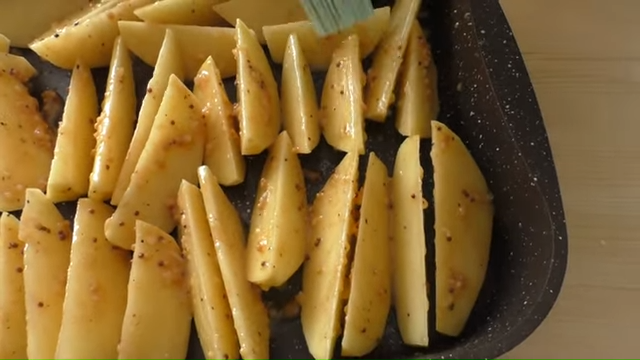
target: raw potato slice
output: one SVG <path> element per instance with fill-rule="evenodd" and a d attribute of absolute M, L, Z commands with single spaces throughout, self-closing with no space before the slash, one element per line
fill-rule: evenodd
<path fill-rule="evenodd" d="M 64 300 L 62 321 L 57 346 L 56 359 L 116 359 L 118 355 L 117 351 L 127 299 L 127 289 L 130 267 L 130 253 L 126 251 L 112 246 L 105 238 L 103 228 L 104 222 L 113 212 L 112 208 L 101 202 L 85 198 L 79 200 L 75 217 L 66 295 Z"/>
<path fill-rule="evenodd" d="M 433 120 L 432 125 L 433 146 L 430 154 L 434 167 L 435 234 L 436 262 L 436 330 L 446 335 L 457 336 L 461 333 L 471 312 L 484 281 L 489 258 L 494 210 L 490 191 L 482 174 L 475 161 L 459 137 L 441 123 Z"/>
<path fill-rule="evenodd" d="M 125 191 L 129 185 L 131 177 L 145 145 L 149 137 L 154 120 L 156 116 L 169 81 L 169 76 L 174 75 L 183 81 L 184 75 L 181 52 L 174 33 L 172 29 L 166 29 L 165 36 L 152 77 L 147 85 L 147 90 L 142 102 L 137 122 L 134 133 L 116 183 L 111 200 L 111 205 L 118 205 Z"/>
<path fill-rule="evenodd" d="M 392 226 L 393 285 L 394 303 L 399 331 L 404 343 L 413 346 L 421 346 L 425 347 L 429 345 L 428 321 L 429 301 L 427 294 L 426 259 L 426 244 L 424 224 L 424 209 L 427 204 L 423 199 L 422 188 L 423 172 L 420 161 L 420 139 L 418 135 L 413 135 L 405 140 L 399 148 L 396 157 L 392 185 L 391 197 L 393 201 Z"/>
<path fill-rule="evenodd" d="M 236 75 L 236 63 L 232 51 L 235 46 L 235 29 L 231 28 L 182 25 L 171 25 L 155 24 L 133 21 L 118 21 L 121 36 L 130 50 L 148 65 L 155 66 L 163 40 L 166 27 L 172 29 L 180 46 L 182 59 L 184 63 L 185 78 L 194 78 L 203 62 L 210 56 L 215 60 L 223 78 L 231 77 Z"/>
<path fill-rule="evenodd" d="M 351 238 L 355 236 L 355 220 L 352 215 L 354 209 L 358 184 L 358 154 L 348 152 L 315 199 L 311 209 L 311 226 L 308 250 L 309 259 L 304 266 L 303 275 L 301 310 L 301 318 L 303 331 L 310 353 L 317 359 L 332 359 L 336 340 L 340 331 L 340 324 L 345 297 L 345 285 L 348 268 L 348 256 Z"/>
<path fill-rule="evenodd" d="M 202 112 L 205 117 L 206 133 L 204 164 L 208 166 L 216 177 L 221 185 L 230 186 L 239 184 L 243 182 L 246 174 L 246 165 L 240 149 L 240 140 L 233 115 L 233 106 L 229 100 L 217 67 L 213 59 L 209 57 L 202 66 L 194 81 L 194 94 L 200 101 L 203 107 Z"/>
<path fill-rule="evenodd" d="M 0 53 L 6 53 L 9 51 L 10 45 L 10 41 L 5 35 L 1 34 L 0 35 Z"/>
<path fill-rule="evenodd" d="M 261 177 L 259 186 L 256 192 L 256 201 L 253 209 L 247 247 L 247 276 L 248 280 L 258 285 L 264 290 L 284 284 L 302 264 L 306 253 L 307 231 L 307 224 L 308 218 L 305 181 L 300 162 L 287 133 L 282 132 L 270 150 Z"/>
<path fill-rule="evenodd" d="M 27 354 L 29 359 L 54 359 L 58 336 L 60 329 L 63 311 L 63 304 L 67 279 L 67 271 L 70 261 L 71 231 L 69 223 L 65 220 L 51 201 L 39 189 L 26 189 L 26 204 L 22 212 L 19 230 L 19 238 L 27 244 L 24 250 L 24 281 L 27 335 Z"/>
<path fill-rule="evenodd" d="M 350 293 L 347 305 L 345 310 L 346 314 L 345 325 L 342 343 L 342 356 L 362 356 L 372 351 L 378 344 L 384 333 L 386 323 L 391 304 L 391 279 L 389 231 L 389 221 L 388 174 L 386 166 L 378 159 L 374 153 L 370 153 L 364 186 L 362 190 L 362 202 L 360 210 L 357 240 L 353 262 L 349 277 L 350 281 Z"/>
<path fill-rule="evenodd" d="M 360 42 L 360 55 L 362 59 L 368 56 L 376 47 L 386 29 L 389 22 L 390 12 L 389 7 L 375 9 L 373 16 L 368 19 L 332 36 L 320 37 L 316 32 L 311 22 L 306 20 L 297 22 L 278 25 L 264 26 L 263 32 L 272 60 L 277 63 L 282 64 L 289 35 L 294 33 L 298 36 L 302 50 L 306 57 L 312 70 L 321 71 L 328 69 L 332 59 L 332 54 L 346 38 L 356 33 Z"/>
<path fill-rule="evenodd" d="M 0 220 L 0 290 L 0 325 L 0 340 L 0 359 L 27 359 L 27 342 L 25 304 L 23 272 L 24 267 L 23 256 L 24 243 L 18 239 L 19 222 L 15 217 L 7 213 L 2 213 Z"/>
<path fill-rule="evenodd" d="M 95 124 L 98 113 L 98 103 L 96 89 L 91 71 L 83 63 L 77 63 L 72 74 L 67 98 L 62 119 L 58 129 L 58 133 L 46 194 L 48 198 L 54 202 L 70 201 L 75 200 L 88 193 L 89 185 L 89 179 L 92 169 L 94 157 L 92 153 L 95 149 L 96 141 L 94 136 Z"/>
<path fill-rule="evenodd" d="M 225 21 L 213 10 L 213 6 L 227 0 L 162 0 L 138 9 L 133 13 L 145 22 L 154 23 L 191 25 L 224 25 Z"/>
<path fill-rule="evenodd" d="M 431 54 L 431 50 L 420 25 L 416 20 L 413 25 L 410 33 L 397 85 L 398 100 L 396 113 L 395 126 L 401 134 L 406 136 L 417 135 L 423 138 L 431 138 L 431 121 L 437 118 L 439 111 L 439 104 L 437 84 L 437 70 Z"/>
<path fill-rule="evenodd" d="M 320 138 L 319 114 L 316 91 L 310 69 L 300 46 L 299 40 L 295 34 L 291 34 L 287 43 L 286 51 L 283 63 L 281 85 L 282 116 L 284 128 L 290 136 L 296 152 L 308 154 L 318 145 Z"/>
<path fill-rule="evenodd" d="M 96 121 L 96 142 L 95 159 L 90 177 L 88 196 L 93 199 L 104 201 L 110 199 L 112 195 L 133 134 L 136 117 L 136 101 L 135 87 L 130 55 L 119 36 L 114 44 L 114 51 L 107 81 L 107 85 L 102 107 L 102 112 Z"/>
<path fill-rule="evenodd" d="M 109 66 L 115 41 L 118 36 L 118 26 L 116 20 L 138 20 L 134 13 L 135 9 L 153 2 L 153 0 L 125 0 L 123 1 L 106 1 L 99 5 L 91 7 L 50 30 L 29 45 L 32 50 L 41 57 L 58 67 L 65 69 L 72 69 L 79 60 L 91 68 Z"/>
<path fill-rule="evenodd" d="M 362 155 L 365 151 L 366 134 L 363 113 L 362 93 L 365 79 L 360 60 L 357 35 L 352 35 L 344 41 L 342 45 L 336 49 L 331 65 L 327 73 L 322 94 L 320 115 L 323 134 L 327 143 L 338 150 L 346 152 L 356 152 Z"/>
<path fill-rule="evenodd" d="M 118 351 L 118 359 L 184 359 L 187 353 L 192 315 L 189 287 L 186 271 L 186 262 L 183 258 L 179 246 L 172 237 L 160 229 L 143 221 L 137 220 L 135 224 L 136 240 L 128 286 L 126 308 Z"/>
<path fill-rule="evenodd" d="M 171 232 L 176 224 L 175 212 L 177 193 L 182 179 L 192 182 L 196 182 L 196 171 L 202 160 L 204 149 L 204 129 L 197 99 L 176 76 L 171 75 L 168 86 L 153 124 L 150 135 L 134 171 L 129 185 L 112 217 L 105 222 L 106 238 L 115 245 L 129 250 L 135 239 L 135 221 L 139 219 L 159 227 L 166 232 Z"/>
<path fill-rule="evenodd" d="M 236 44 L 235 52 L 238 72 L 237 79 L 238 115 L 241 143 L 241 150 L 243 155 L 252 155 L 259 154 L 274 142 L 280 130 L 281 123 L 278 87 L 274 77 L 268 60 L 262 48 L 253 34 L 239 18 L 236 25 Z"/>
<path fill-rule="evenodd" d="M 389 107 L 394 101 L 393 91 L 396 83 L 396 79 L 403 59 L 411 28 L 421 4 L 421 0 L 397 0 L 392 10 L 388 28 L 375 51 L 372 65 L 368 72 L 367 82 L 368 86 L 365 92 L 366 118 L 372 120 L 380 122 L 385 121 Z"/>
<path fill-rule="evenodd" d="M 21 209 L 24 205 L 25 193 L 25 188 L 37 188 L 42 190 L 46 188 L 53 152 L 53 139 L 50 129 L 38 110 L 38 101 L 30 96 L 27 88 L 16 79 L 0 71 L 0 126 L 0 179 L 0 211 L 12 211 Z"/>
<path fill-rule="evenodd" d="M 269 341 L 270 333 L 268 313 L 261 300 L 260 291 L 247 280 L 245 266 L 245 250 L 243 229 L 238 213 L 228 199 L 210 171 L 205 165 L 198 169 L 198 175 L 210 229 L 214 243 L 223 281 L 226 288 L 234 322 L 240 345 L 240 354 L 243 359 L 269 359 Z"/>
<path fill-rule="evenodd" d="M 36 75 L 37 75 L 37 70 L 23 57 L 15 55 L 8 53 L 4 53 L 0 49 L 0 72 L 9 74 L 13 76 L 17 79 L 22 82 L 26 82 Z"/>
<path fill-rule="evenodd" d="M 180 220 L 181 224 L 181 242 L 187 262 L 187 270 L 190 281 L 191 295 L 195 321 L 201 345 L 207 359 L 236 359 L 239 355 L 239 346 L 230 308 L 209 226 L 201 192 L 195 185 L 182 181 L 178 194 L 178 202 L 181 212 Z"/>

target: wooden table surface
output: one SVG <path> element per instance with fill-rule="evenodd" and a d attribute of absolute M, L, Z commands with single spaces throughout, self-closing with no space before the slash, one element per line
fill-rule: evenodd
<path fill-rule="evenodd" d="M 524 56 L 543 113 L 558 171 L 569 232 L 569 264 L 562 292 L 549 317 L 529 339 L 508 354 L 504 358 L 628 358 L 640 356 L 640 39 L 640 0 L 500 0 Z"/>

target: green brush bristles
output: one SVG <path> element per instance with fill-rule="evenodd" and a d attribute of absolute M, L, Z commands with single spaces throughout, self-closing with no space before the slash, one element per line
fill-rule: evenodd
<path fill-rule="evenodd" d="M 313 24 L 316 31 L 322 36 L 324 36 L 338 32 L 368 18 L 373 15 L 374 9 L 371 0 L 300 0 L 307 16 Z"/>

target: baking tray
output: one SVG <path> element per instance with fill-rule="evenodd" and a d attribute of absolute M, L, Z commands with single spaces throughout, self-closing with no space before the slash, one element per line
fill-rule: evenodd
<path fill-rule="evenodd" d="M 428 31 L 438 71 L 441 108 L 439 119 L 452 128 L 466 144 L 485 176 L 494 195 L 495 209 L 494 232 L 488 271 L 484 286 L 463 334 L 455 339 L 437 335 L 432 330 L 431 347 L 423 349 L 404 346 L 396 328 L 394 311 L 391 311 L 386 332 L 379 346 L 366 358 L 496 358 L 521 342 L 542 322 L 555 302 L 561 287 L 567 263 L 567 235 L 561 198 L 555 168 L 544 125 L 531 83 L 510 28 L 497 0 L 425 0 L 418 18 Z M 309 358 L 299 319 L 272 321 L 271 358 L 281 359 Z M 246 182 L 226 191 L 247 226 L 265 155 L 248 157 Z M 391 170 L 397 148 L 403 139 L 394 128 L 392 120 L 382 124 L 368 122 L 367 150 L 375 152 Z M 308 183 L 309 202 L 321 187 L 343 155 L 333 150 L 323 141 L 313 154 L 301 156 L 304 168 L 322 173 L 322 181 Z M 41 73 L 32 85 L 35 93 L 51 88 L 66 98 L 70 74 L 41 61 L 32 52 L 15 50 L 28 57 Z M 301 279 L 299 271 L 285 288 L 264 294 L 265 302 L 276 306 L 287 301 L 299 291 Z M 422 142 L 422 162 L 425 169 L 424 194 L 431 203 L 433 186 L 429 139 Z M 138 61 L 134 61 L 138 100 L 143 98 L 152 69 Z M 433 205 L 425 213 L 425 228 L 428 238 L 429 254 L 433 255 Z M 193 327 L 188 358 L 204 358 Z M 433 281 L 434 261 L 428 258 L 431 308 L 435 308 Z M 104 89 L 107 69 L 96 69 L 94 73 L 99 91 Z M 66 218 L 73 220 L 75 202 L 58 205 Z M 236 94 L 231 80 L 225 82 L 231 98 Z M 324 74 L 315 74 L 320 87 Z M 386 5 L 389 1 L 375 1 L 377 6 Z M 276 77 L 280 76 L 280 67 L 274 66 Z"/>

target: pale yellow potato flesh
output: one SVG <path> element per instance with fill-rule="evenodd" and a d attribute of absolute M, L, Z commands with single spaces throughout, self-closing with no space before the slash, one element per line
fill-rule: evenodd
<path fill-rule="evenodd" d="M 374 121 L 385 122 L 389 108 L 394 101 L 394 89 L 407 44 L 411 28 L 421 4 L 421 0 L 397 0 L 392 9 L 388 27 L 373 55 L 373 62 L 367 74 L 367 87 L 365 91 L 366 118 Z"/>
<path fill-rule="evenodd" d="M 96 144 L 96 140 L 94 136 L 95 125 L 98 114 L 98 99 L 92 74 L 89 68 L 82 63 L 78 63 L 74 68 L 70 81 L 69 90 L 64 109 L 62 120 L 58 128 L 58 136 L 56 141 L 46 193 L 47 197 L 54 202 L 70 201 L 75 200 L 88 193 L 89 187 L 89 180 L 93 165 L 94 158 L 93 154 Z"/>
<path fill-rule="evenodd" d="M 343 313 L 344 300 L 346 300 L 346 280 L 348 269 L 348 255 L 351 245 L 351 238 L 356 236 L 356 225 L 352 213 L 354 209 L 358 190 L 358 154 L 348 152 L 316 197 L 311 208 L 311 227 L 307 253 L 309 257 L 303 268 L 303 277 L 301 307 L 301 319 L 303 332 L 311 355 L 317 359 L 330 359 L 333 355 L 336 340 L 340 332 L 340 324 Z"/>
<path fill-rule="evenodd" d="M 209 57 L 202 66 L 194 81 L 194 95 L 199 99 L 202 106 L 202 112 L 205 117 L 206 134 L 205 142 L 204 165 L 208 166 L 221 185 L 231 186 L 243 183 L 246 173 L 246 165 L 245 160 L 241 153 L 240 140 L 235 119 L 233 115 L 233 106 L 228 97 L 218 69 L 213 59 Z"/>
<path fill-rule="evenodd" d="M 134 79 L 130 54 L 119 36 L 115 41 L 114 50 L 108 76 L 104 99 L 102 105 L 102 111 L 96 122 L 96 134 L 95 157 L 92 170 L 89 179 L 88 197 L 96 200 L 103 201 L 110 199 L 114 190 L 131 140 L 133 135 L 136 117 L 136 99 Z"/>
<path fill-rule="evenodd" d="M 304 260 L 306 252 L 308 216 L 305 181 L 301 165 L 287 132 L 283 131 L 270 149 L 260 180 L 259 186 L 256 193 L 247 245 L 247 253 L 246 266 L 248 280 L 256 284 L 265 290 L 282 285 L 295 273 Z"/>
<path fill-rule="evenodd" d="M 213 9 L 214 5 L 225 2 L 226 0 L 161 0 L 140 8 L 135 11 L 135 15 L 146 22 L 153 23 L 169 24 L 192 25 L 225 25 L 225 20 L 217 13 Z"/>
<path fill-rule="evenodd" d="M 204 61 L 211 56 L 217 64 L 223 78 L 231 77 L 236 75 L 236 63 L 232 51 L 235 47 L 235 29 L 222 27 L 211 27 L 187 25 L 176 25 L 156 24 L 134 21 L 118 21 L 120 34 L 128 48 L 145 63 L 151 66 L 155 66 L 163 41 L 165 28 L 169 28 L 173 30 L 179 45 L 182 50 L 181 54 L 184 64 L 185 78 L 194 78 Z"/>
<path fill-rule="evenodd" d="M 33 77 L 37 75 L 37 70 L 23 57 L 0 51 L 0 72 L 9 74 L 13 76 L 17 79 L 22 82 L 26 82 Z"/>
<path fill-rule="evenodd" d="M 201 165 L 204 151 L 204 126 L 200 111 L 200 106 L 196 98 L 176 76 L 171 74 L 168 85 L 155 119 L 149 137 L 131 178 L 130 183 L 113 215 L 105 222 L 105 233 L 108 240 L 113 244 L 129 250 L 135 239 L 135 220 L 142 220 L 156 226 L 167 232 L 171 232 L 176 224 L 176 208 L 177 192 L 183 179 L 192 182 L 196 181 L 196 169 Z"/>
<path fill-rule="evenodd" d="M 6 36 L 1 33 L 0 34 L 0 53 L 7 53 L 9 50 L 11 42 L 10 41 Z"/>
<path fill-rule="evenodd" d="M 299 39 L 301 47 L 312 70 L 319 71 L 326 70 L 330 65 L 333 53 L 345 39 L 354 34 L 358 35 L 361 59 L 365 58 L 375 49 L 388 26 L 390 15 L 390 7 L 374 9 L 374 15 L 366 20 L 355 25 L 339 33 L 324 37 L 318 35 L 311 22 L 307 20 L 277 25 L 265 26 L 262 30 L 273 61 L 279 64 L 283 62 L 287 42 L 290 34 L 295 33 Z"/>
<path fill-rule="evenodd" d="M 226 289 L 234 323 L 240 346 L 240 354 L 243 359 L 269 359 L 269 341 L 270 333 L 268 313 L 262 301 L 259 289 L 247 280 L 245 265 L 245 254 L 244 233 L 238 213 L 228 199 L 215 178 L 206 166 L 198 168 L 198 175 L 208 221 L 221 271 L 222 278 Z"/>
<path fill-rule="evenodd" d="M 434 178 L 436 273 L 436 330 L 446 335 L 457 336 L 461 333 L 476 301 L 484 280 L 488 264 L 491 241 L 494 210 L 492 196 L 483 175 L 475 161 L 459 137 L 443 124 L 433 120 L 432 125 L 432 136 L 433 142 L 431 157 L 434 167 Z"/>
<path fill-rule="evenodd" d="M 0 340 L 0 359 L 27 359 L 27 342 L 24 284 L 23 275 L 24 268 L 23 257 L 24 243 L 18 238 L 19 226 L 18 219 L 7 213 L 2 213 L 0 220 L 0 290 L 0 325 Z"/>
<path fill-rule="evenodd" d="M 24 283 L 27 333 L 27 354 L 29 359 L 53 359 L 55 355 L 58 336 L 61 324 L 63 312 L 63 304 L 67 279 L 67 271 L 70 262 L 71 232 L 69 222 L 65 220 L 51 201 L 39 189 L 26 189 L 26 204 L 22 212 L 19 230 L 19 238 L 26 243 L 24 251 Z"/>
<path fill-rule="evenodd" d="M 327 72 L 321 97 L 320 120 L 323 134 L 327 143 L 337 150 L 347 152 L 356 152 L 361 155 L 365 153 L 365 144 L 367 136 L 365 130 L 363 100 L 363 89 L 365 78 L 360 59 L 357 35 L 351 35 L 334 52 L 332 62 Z"/>
<path fill-rule="evenodd" d="M 281 90 L 281 102 L 283 126 L 291 138 L 295 151 L 299 153 L 308 154 L 318 145 L 320 138 L 319 111 L 315 87 L 309 66 L 296 35 L 292 33 L 288 40 L 282 67 Z"/>
<path fill-rule="evenodd" d="M 391 197 L 393 204 L 391 227 L 393 240 L 392 244 L 393 284 L 394 304 L 399 331 L 404 343 L 413 346 L 421 346 L 425 347 L 429 345 L 428 321 L 429 301 L 427 296 L 426 255 L 426 238 L 424 224 L 424 210 L 427 204 L 423 199 L 422 186 L 423 172 L 420 161 L 420 138 L 417 134 L 405 139 L 399 148 L 396 156 L 391 189 Z"/>
<path fill-rule="evenodd" d="M 160 52 L 158 56 L 158 60 L 155 65 L 152 77 L 147 85 L 147 90 L 142 102 L 134 132 L 130 143 L 115 186 L 111 200 L 111 205 L 118 205 L 124 193 L 129 185 L 131 177 L 134 171 L 146 143 L 149 137 L 154 120 L 157 114 L 164 94 L 167 88 L 170 76 L 174 75 L 181 80 L 185 79 L 181 53 L 174 31 L 167 28 Z"/>
<path fill-rule="evenodd" d="M 186 181 L 182 181 L 178 194 L 178 204 L 181 211 L 180 220 L 181 243 L 187 262 L 187 272 L 190 280 L 191 298 L 197 331 L 204 354 L 207 359 L 236 359 L 239 355 L 239 345 L 224 284 L 216 254 L 214 243 L 209 227 L 205 208 L 201 192 L 196 186 Z"/>
<path fill-rule="evenodd" d="M 172 237 L 161 229 L 137 219 L 135 226 L 136 239 L 127 291 L 127 299 L 118 352 L 118 359 L 184 359 L 187 354 L 192 316 L 191 300 L 185 260 L 178 245 Z"/>
<path fill-rule="evenodd" d="M 104 203 L 86 198 L 78 200 L 74 222 L 73 237 L 65 299 L 64 299 L 62 320 L 56 350 L 56 359 L 93 359 L 97 358 L 114 359 L 118 356 L 117 349 L 120 337 L 127 298 L 127 289 L 130 267 L 130 252 L 112 246 L 105 238 L 103 228 L 104 221 L 112 214 L 113 209 Z"/>

